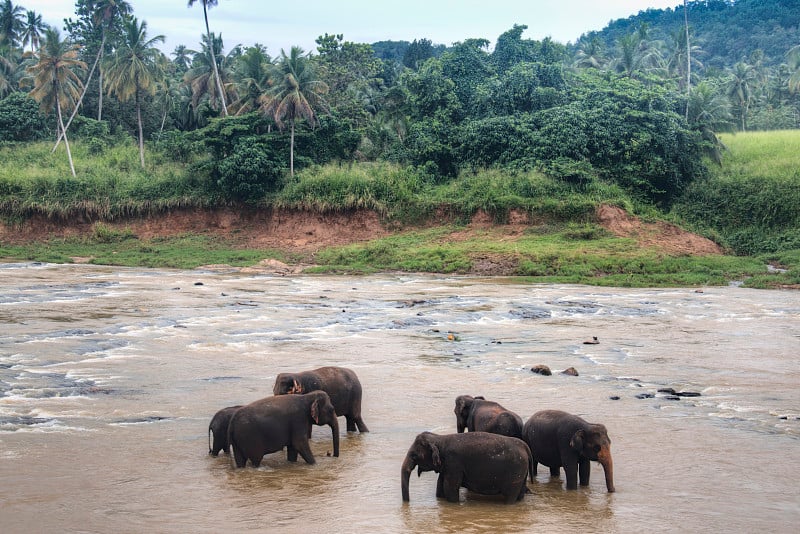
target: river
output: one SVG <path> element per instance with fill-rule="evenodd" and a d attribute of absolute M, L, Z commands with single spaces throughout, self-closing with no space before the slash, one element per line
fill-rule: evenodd
<path fill-rule="evenodd" d="M 800 521 L 800 358 L 800 293 L 730 287 L 639 289 L 524 284 L 514 279 L 402 274 L 359 276 L 281 276 L 205 270 L 182 271 L 29 263 L 0 263 L 0 524 L 3 532 L 552 532 L 754 532 L 796 532 Z M 454 399 L 459 394 L 484 395 L 526 418 L 542 408 L 562 409 L 608 426 L 614 459 L 616 493 L 606 493 L 602 468 L 594 462 L 589 486 L 570 492 L 542 466 L 523 502 L 512 505 L 462 490 L 460 504 L 435 499 L 436 474 L 411 475 L 409 504 L 401 502 L 400 466 L 408 448 L 419 432 L 455 433 Z M 327 364 L 353 368 L 364 386 L 363 418 L 372 432 L 347 434 L 341 418 L 341 455 L 331 458 L 330 428 L 315 426 L 312 441 L 317 464 L 287 463 L 284 452 L 267 455 L 260 468 L 233 469 L 229 456 L 209 457 L 207 426 L 217 409 L 270 395 L 277 373 L 310 369 Z M 659 388 L 701 394 L 676 400 Z M 530 372 L 537 363 L 551 367 L 552 377 Z M 559 373 L 574 366 L 579 377 Z M 595 335 L 599 344 L 583 344 Z"/>

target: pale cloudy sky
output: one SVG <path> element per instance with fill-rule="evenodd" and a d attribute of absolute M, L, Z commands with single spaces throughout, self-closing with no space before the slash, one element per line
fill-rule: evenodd
<path fill-rule="evenodd" d="M 603 28 L 611 20 L 628 17 L 648 8 L 660 9 L 682 5 L 682 0 L 481 0 L 408 0 L 387 2 L 379 0 L 299 0 L 295 3 L 263 0 L 218 0 L 218 5 L 209 9 L 209 22 L 212 32 L 222 35 L 226 53 L 237 44 L 248 46 L 258 43 L 265 45 L 269 54 L 274 56 L 296 44 L 307 51 L 316 51 L 315 39 L 324 34 L 343 34 L 345 40 L 363 43 L 391 40 L 429 39 L 435 43 L 447 45 L 470 38 L 485 38 L 494 44 L 498 36 L 516 24 L 529 26 L 522 37 L 539 40 L 548 36 L 561 43 L 574 42 L 582 33 Z M 186 0 L 129 0 L 138 19 L 147 21 L 149 37 L 164 35 L 166 39 L 161 49 L 168 53 L 181 43 L 191 49 L 199 49 L 200 38 L 204 31 L 202 2 L 198 0 L 190 9 Z M 74 18 L 75 1 L 70 0 L 19 0 L 12 3 L 41 14 L 45 22 L 62 29 L 64 18 Z"/>

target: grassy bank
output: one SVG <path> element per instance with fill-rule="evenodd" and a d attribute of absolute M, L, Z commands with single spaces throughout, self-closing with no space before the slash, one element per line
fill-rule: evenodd
<path fill-rule="evenodd" d="M 51 262 L 89 261 L 100 264 L 184 268 L 213 264 L 250 266 L 265 258 L 314 264 L 311 272 L 361 273 L 387 271 L 498 274 L 520 276 L 535 282 L 564 282 L 622 286 L 684 286 L 717 285 L 740 280 L 753 287 L 775 287 L 800 284 L 800 246 L 793 241 L 798 235 L 798 155 L 792 149 L 800 140 L 795 131 L 764 136 L 749 134 L 723 139 L 729 147 L 723 167 L 714 170 L 708 179 L 691 187 L 670 214 L 674 221 L 688 220 L 695 228 L 737 250 L 737 231 L 771 246 L 736 256 L 717 255 L 701 256 L 669 254 L 654 248 L 642 248 L 632 239 L 614 237 L 594 222 L 595 207 L 608 203 L 658 219 L 655 208 L 639 205 L 619 188 L 594 180 L 573 184 L 534 172 L 512 174 L 489 170 L 464 174 L 444 184 L 416 169 L 385 163 L 368 163 L 307 168 L 257 203 L 256 208 L 278 208 L 318 213 L 345 213 L 358 208 L 378 212 L 387 226 L 406 229 L 394 235 L 364 243 L 307 252 L 284 249 L 253 249 L 239 240 L 212 235 L 186 235 L 145 239 L 105 222 L 157 215 L 180 208 L 216 208 L 224 204 L 198 159 L 176 160 L 154 149 L 149 152 L 147 169 L 141 169 L 134 146 L 114 145 L 97 152 L 79 141 L 73 144 L 79 178 L 71 177 L 63 154 L 50 154 L 50 143 L 0 147 L 0 217 L 11 225 L 38 215 L 67 226 L 74 220 L 97 221 L 88 235 L 23 243 L 0 242 L 0 257 Z M 531 222 L 523 234 L 510 239 L 489 229 L 464 233 L 465 226 L 478 209 L 488 214 L 498 223 L 505 223 L 513 213 L 523 212 Z M 767 272 L 767 262 L 779 266 L 779 272 Z M 431 228 L 431 221 L 444 221 Z"/>

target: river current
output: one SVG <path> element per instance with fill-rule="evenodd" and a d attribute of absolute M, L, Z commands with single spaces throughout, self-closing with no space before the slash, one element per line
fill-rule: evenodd
<path fill-rule="evenodd" d="M 800 292 L 723 288 L 631 289 L 525 284 L 513 279 L 399 274 L 360 276 L 280 276 L 204 270 L 183 271 L 28 263 L 0 264 L 0 528 L 4 532 L 575 532 L 796 532 L 800 521 Z M 562 409 L 607 426 L 612 442 L 617 493 L 606 493 L 602 468 L 594 462 L 589 486 L 570 492 L 542 466 L 524 501 L 513 505 L 462 490 L 460 504 L 435 499 L 436 474 L 411 475 L 409 504 L 401 502 L 400 467 L 408 447 L 419 432 L 455 433 L 454 399 L 459 394 L 484 395 L 526 418 L 542 408 Z M 331 458 L 330 428 L 315 426 L 311 444 L 318 463 L 288 463 L 284 452 L 267 455 L 260 468 L 233 469 L 229 456 L 209 457 L 207 427 L 216 410 L 270 395 L 277 373 L 311 369 L 325 365 L 346 366 L 357 372 L 364 389 L 363 417 L 372 432 L 347 434 L 341 418 L 341 455 Z M 552 377 L 530 372 L 537 363 L 551 367 Z M 660 391 L 671 389 L 700 396 L 676 396 Z M 573 366 L 580 376 L 560 374 Z M 596 335 L 599 344 L 583 344 Z"/>

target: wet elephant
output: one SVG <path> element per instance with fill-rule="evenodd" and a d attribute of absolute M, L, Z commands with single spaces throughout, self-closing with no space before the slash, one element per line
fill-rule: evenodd
<path fill-rule="evenodd" d="M 348 432 L 355 432 L 357 427 L 359 432 L 365 432 L 369 431 L 361 416 L 362 392 L 362 386 L 355 372 L 346 368 L 329 366 L 307 371 L 292 373 L 280 373 L 276 378 L 273 390 L 274 395 L 301 394 L 317 390 L 325 391 L 329 396 L 338 416 L 345 416 Z"/>
<path fill-rule="evenodd" d="M 209 455 L 216 457 L 222 451 L 229 454 L 228 430 L 228 426 L 231 418 L 234 412 L 242 406 L 237 405 L 224 408 L 220 410 L 213 416 L 209 426 Z M 213 438 L 213 446 L 212 443 L 212 436 Z"/>
<path fill-rule="evenodd" d="M 486 400 L 481 396 L 474 397 L 467 395 L 461 395 L 456 398 L 454 412 L 456 416 L 458 433 L 462 433 L 465 429 L 471 432 L 478 431 L 489 432 L 518 438 L 522 439 L 522 431 L 523 423 L 520 416 L 495 402 Z"/>
<path fill-rule="evenodd" d="M 245 467 L 248 459 L 255 468 L 259 466 L 264 454 L 280 451 L 286 446 L 288 461 L 295 462 L 299 453 L 308 464 L 315 464 L 315 459 L 309 445 L 312 425 L 329 425 L 332 431 L 334 456 L 339 456 L 339 433 L 338 420 L 333 406 L 327 393 L 318 390 L 304 395 L 290 395 L 267 397 L 256 401 L 240 408 L 234 412 L 228 427 L 228 438 L 237 467 Z"/>
<path fill-rule="evenodd" d="M 407 453 L 401 468 L 401 489 L 403 501 L 409 502 L 409 480 L 411 472 L 417 467 L 418 475 L 429 470 L 438 473 L 436 496 L 452 502 L 459 502 L 459 488 L 464 487 L 473 492 L 486 495 L 502 495 L 507 503 L 512 503 L 523 499 L 526 492 L 528 475 L 533 476 L 533 460 L 528 446 L 520 439 L 491 433 L 475 432 L 440 435 L 425 431 L 417 436 Z"/>
<path fill-rule="evenodd" d="M 613 463 L 610 447 L 611 441 L 604 425 L 588 423 L 580 417 L 559 410 L 544 410 L 533 414 L 524 425 L 523 438 L 529 446 L 533 455 L 535 474 L 537 462 L 549 467 L 552 476 L 558 476 L 562 466 L 566 474 L 567 489 L 577 489 L 579 479 L 581 486 L 589 485 L 590 469 L 590 461 L 598 461 L 604 469 L 607 491 L 614 492 L 613 471 Z"/>

